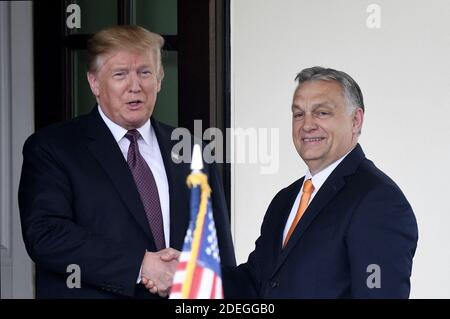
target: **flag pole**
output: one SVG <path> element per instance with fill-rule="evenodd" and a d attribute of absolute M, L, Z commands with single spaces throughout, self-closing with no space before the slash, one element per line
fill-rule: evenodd
<path fill-rule="evenodd" d="M 183 286 L 181 295 L 183 299 L 188 299 L 191 289 L 195 266 L 198 258 L 204 223 L 207 209 L 207 205 L 211 190 L 208 184 L 206 175 L 201 172 L 203 165 L 200 146 L 201 145 L 195 144 L 193 150 L 191 166 L 192 173 L 187 177 L 187 183 L 190 188 L 199 185 L 201 190 L 201 199 L 197 216 L 195 230 L 193 236 L 191 256 L 187 264 L 186 271 L 186 280 Z"/>

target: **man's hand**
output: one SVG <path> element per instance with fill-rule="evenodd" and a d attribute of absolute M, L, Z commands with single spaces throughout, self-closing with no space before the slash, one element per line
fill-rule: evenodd
<path fill-rule="evenodd" d="M 141 283 L 145 285 L 146 289 L 148 289 L 152 294 L 156 294 L 158 291 L 158 290 L 154 282 L 151 280 L 145 277 L 142 277 L 141 279 Z"/>
<path fill-rule="evenodd" d="M 169 294 L 173 279 L 178 263 L 178 259 L 180 252 L 172 248 L 168 248 L 155 252 L 146 252 L 142 264 L 141 281 L 151 293 L 158 293 L 158 296 L 165 297 Z"/>

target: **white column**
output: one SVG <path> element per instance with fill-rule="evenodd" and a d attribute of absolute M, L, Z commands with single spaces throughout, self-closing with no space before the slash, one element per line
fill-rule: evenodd
<path fill-rule="evenodd" d="M 0 2 L 0 224 L 1 282 L 1 298 L 11 298 L 12 292 L 12 260 L 11 237 L 11 176 L 10 172 L 11 162 L 11 135 L 10 110 L 11 110 L 10 77 L 10 3 L 6 2 Z"/>
<path fill-rule="evenodd" d="M 0 224 L 1 236 L 1 298 L 32 298 L 34 294 L 33 289 L 33 265 L 25 250 L 22 238 L 17 198 L 17 194 L 22 162 L 22 149 L 24 141 L 34 130 L 33 58 L 32 19 L 32 1 L 19 2 L 0 2 L 0 98 L 0 143 L 0 164 L 1 188 Z"/>

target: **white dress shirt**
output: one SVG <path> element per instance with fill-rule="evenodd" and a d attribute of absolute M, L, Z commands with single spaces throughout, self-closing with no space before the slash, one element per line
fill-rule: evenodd
<path fill-rule="evenodd" d="M 283 239 L 282 243 L 284 243 L 286 237 L 290 227 L 294 219 L 297 212 L 300 201 L 301 195 L 303 190 L 304 182 L 310 178 L 314 187 L 314 190 L 309 200 L 308 207 L 311 202 L 319 190 L 334 170 L 339 164 L 351 151 L 350 151 L 339 159 L 331 164 L 321 171 L 312 176 L 310 170 L 308 169 L 305 175 L 305 177 L 301 188 L 292 207 L 287 221 L 283 233 Z"/>
<path fill-rule="evenodd" d="M 140 134 L 138 141 L 139 150 L 142 156 L 151 170 L 156 182 L 161 206 L 164 232 L 165 242 L 167 248 L 170 244 L 170 207 L 169 186 L 163 160 L 157 139 L 153 128 L 149 119 L 144 125 L 137 129 Z M 119 146 L 126 162 L 130 142 L 125 136 L 128 130 L 120 126 L 112 121 L 104 114 L 99 104 L 98 108 L 100 115 L 111 132 Z"/>

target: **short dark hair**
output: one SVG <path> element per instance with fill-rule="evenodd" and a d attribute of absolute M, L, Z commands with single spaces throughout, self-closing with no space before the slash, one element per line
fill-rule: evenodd
<path fill-rule="evenodd" d="M 355 109 L 359 107 L 365 112 L 363 97 L 361 90 L 359 86 L 354 79 L 344 72 L 329 68 L 319 67 L 321 66 L 316 66 L 309 68 L 304 69 L 299 73 L 298 73 L 295 79 L 299 83 L 298 86 L 300 86 L 304 83 L 310 81 L 334 81 L 338 82 L 341 86 L 343 90 L 344 95 L 347 100 L 348 107 Z"/>

